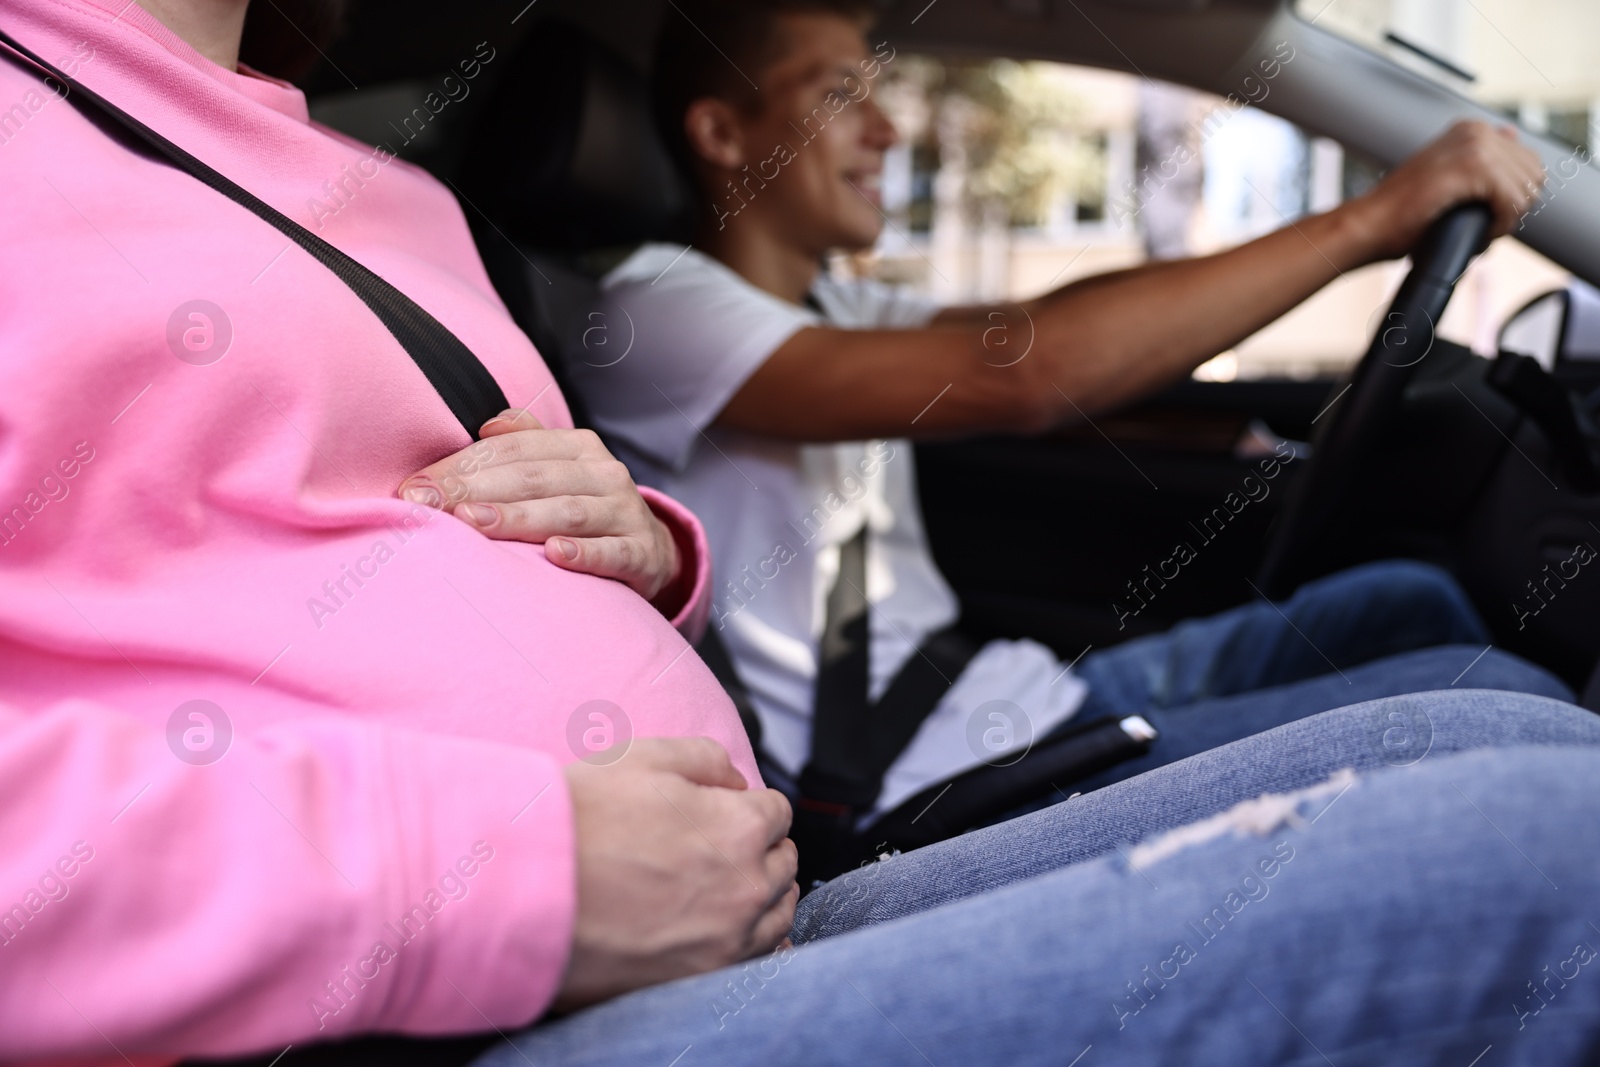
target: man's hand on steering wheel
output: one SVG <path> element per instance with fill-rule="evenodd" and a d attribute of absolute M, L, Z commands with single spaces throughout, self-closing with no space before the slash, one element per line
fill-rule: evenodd
<path fill-rule="evenodd" d="M 1348 202 L 1343 208 L 1368 237 L 1372 261 L 1408 255 L 1426 227 L 1452 206 L 1473 200 L 1491 204 L 1494 214 L 1493 238 L 1509 233 L 1534 202 L 1545 181 L 1545 170 L 1536 153 L 1520 143 L 1516 129 L 1480 121 L 1462 121 L 1398 166 L 1370 191 Z"/>
<path fill-rule="evenodd" d="M 399 494 L 411 502 L 445 510 L 492 538 L 544 543 L 546 557 L 560 568 L 620 580 L 651 602 L 671 588 L 682 571 L 682 559 L 670 530 L 654 515 L 625 468 L 590 430 L 546 429 L 527 411 L 508 411 L 483 424 L 479 442 L 406 478 Z"/>

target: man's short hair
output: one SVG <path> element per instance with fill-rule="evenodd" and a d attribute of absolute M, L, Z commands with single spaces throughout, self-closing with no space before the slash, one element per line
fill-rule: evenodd
<path fill-rule="evenodd" d="M 712 96 L 746 106 L 756 105 L 760 97 L 749 81 L 783 55 L 778 23 L 782 16 L 796 14 L 833 14 L 866 24 L 872 13 L 871 0 L 680 0 L 667 8 L 657 44 L 652 81 L 652 96 L 656 123 L 665 144 L 687 180 L 693 182 L 692 154 L 683 131 L 683 118 L 692 101 Z"/>

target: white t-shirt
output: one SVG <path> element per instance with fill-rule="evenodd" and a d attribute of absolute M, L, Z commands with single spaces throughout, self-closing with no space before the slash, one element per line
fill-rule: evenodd
<path fill-rule="evenodd" d="M 956 620 L 959 602 L 933 562 L 921 520 L 911 444 L 905 440 L 806 445 L 711 425 L 750 375 L 797 330 L 820 325 L 858 329 L 923 327 L 937 313 L 937 305 L 903 291 L 871 283 L 819 279 L 811 292 L 827 317 L 764 292 L 698 250 L 647 244 L 608 275 L 602 283 L 610 346 L 629 341 L 621 358 L 598 354 L 568 368 L 596 426 L 639 482 L 662 490 L 692 508 L 707 528 L 713 555 L 713 620 L 761 719 L 767 752 L 786 770 L 797 775 L 809 753 L 811 712 L 826 598 L 837 576 L 840 546 L 867 525 L 870 697 L 877 699 L 924 638 Z M 878 808 L 886 811 L 931 783 L 976 765 L 1027 736 L 1028 730 L 969 729 L 969 718 L 985 702 L 1006 699 L 1022 709 L 1036 739 L 1077 710 L 1087 689 L 1045 646 L 1030 640 L 996 640 L 984 646 L 954 683 L 886 777 Z M 976 750 L 969 736 L 987 739 Z"/>

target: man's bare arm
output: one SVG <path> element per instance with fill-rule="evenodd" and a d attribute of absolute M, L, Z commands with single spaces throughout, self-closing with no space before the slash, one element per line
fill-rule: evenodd
<path fill-rule="evenodd" d="M 1021 305 L 949 309 L 925 329 L 856 331 L 825 328 L 803 329 L 777 350 L 731 399 L 717 424 L 803 441 L 856 440 L 881 436 L 931 437 L 978 431 L 1039 431 L 1061 421 L 1116 406 L 1182 378 L 1198 365 L 1275 320 L 1347 270 L 1407 252 L 1429 223 L 1454 204 L 1481 199 L 1494 205 L 1497 234 L 1508 233 L 1531 202 L 1544 175 L 1536 157 L 1507 134 L 1480 123 L 1463 123 L 1401 166 L 1369 194 L 1232 250 L 1202 258 L 1159 263 L 1081 280 Z"/>

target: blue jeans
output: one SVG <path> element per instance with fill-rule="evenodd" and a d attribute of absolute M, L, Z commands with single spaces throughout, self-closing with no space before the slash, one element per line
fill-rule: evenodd
<path fill-rule="evenodd" d="M 736 967 L 655 987 L 522 1032 L 488 1052 L 477 1067 L 540 1065 L 1041 1064 L 1435 1064 L 1468 1067 L 1492 1045 L 1492 1065 L 1592 1063 L 1600 1032 L 1600 718 L 1566 703 L 1500 691 L 1464 690 L 1387 699 L 1314 715 L 989 829 L 861 867 L 803 899 L 793 933 L 797 947 Z"/>
<path fill-rule="evenodd" d="M 1465 595 L 1446 571 L 1411 561 L 1389 561 L 1355 567 L 1306 584 L 1280 605 L 1260 600 L 1085 656 L 1077 671 L 1091 690 L 1075 719 L 1142 713 L 1160 732 L 1149 753 L 1070 786 L 1083 792 L 1321 711 L 1381 697 L 1457 686 L 1519 690 L 1565 700 L 1573 699 L 1570 690 L 1552 676 L 1529 673 L 1522 661 L 1488 647 L 1491 636 Z"/>
<path fill-rule="evenodd" d="M 1354 567 L 1302 585 L 1288 600 L 1275 604 L 1261 599 L 1210 617 L 1185 621 L 1164 632 L 1140 638 L 1085 656 L 1077 672 L 1090 686 L 1097 707 L 1138 713 L 1150 708 L 1174 708 L 1343 671 L 1374 660 L 1440 645 L 1471 645 L 1476 653 L 1490 643 L 1490 634 L 1463 591 L 1447 572 L 1427 564 L 1397 559 Z"/>

